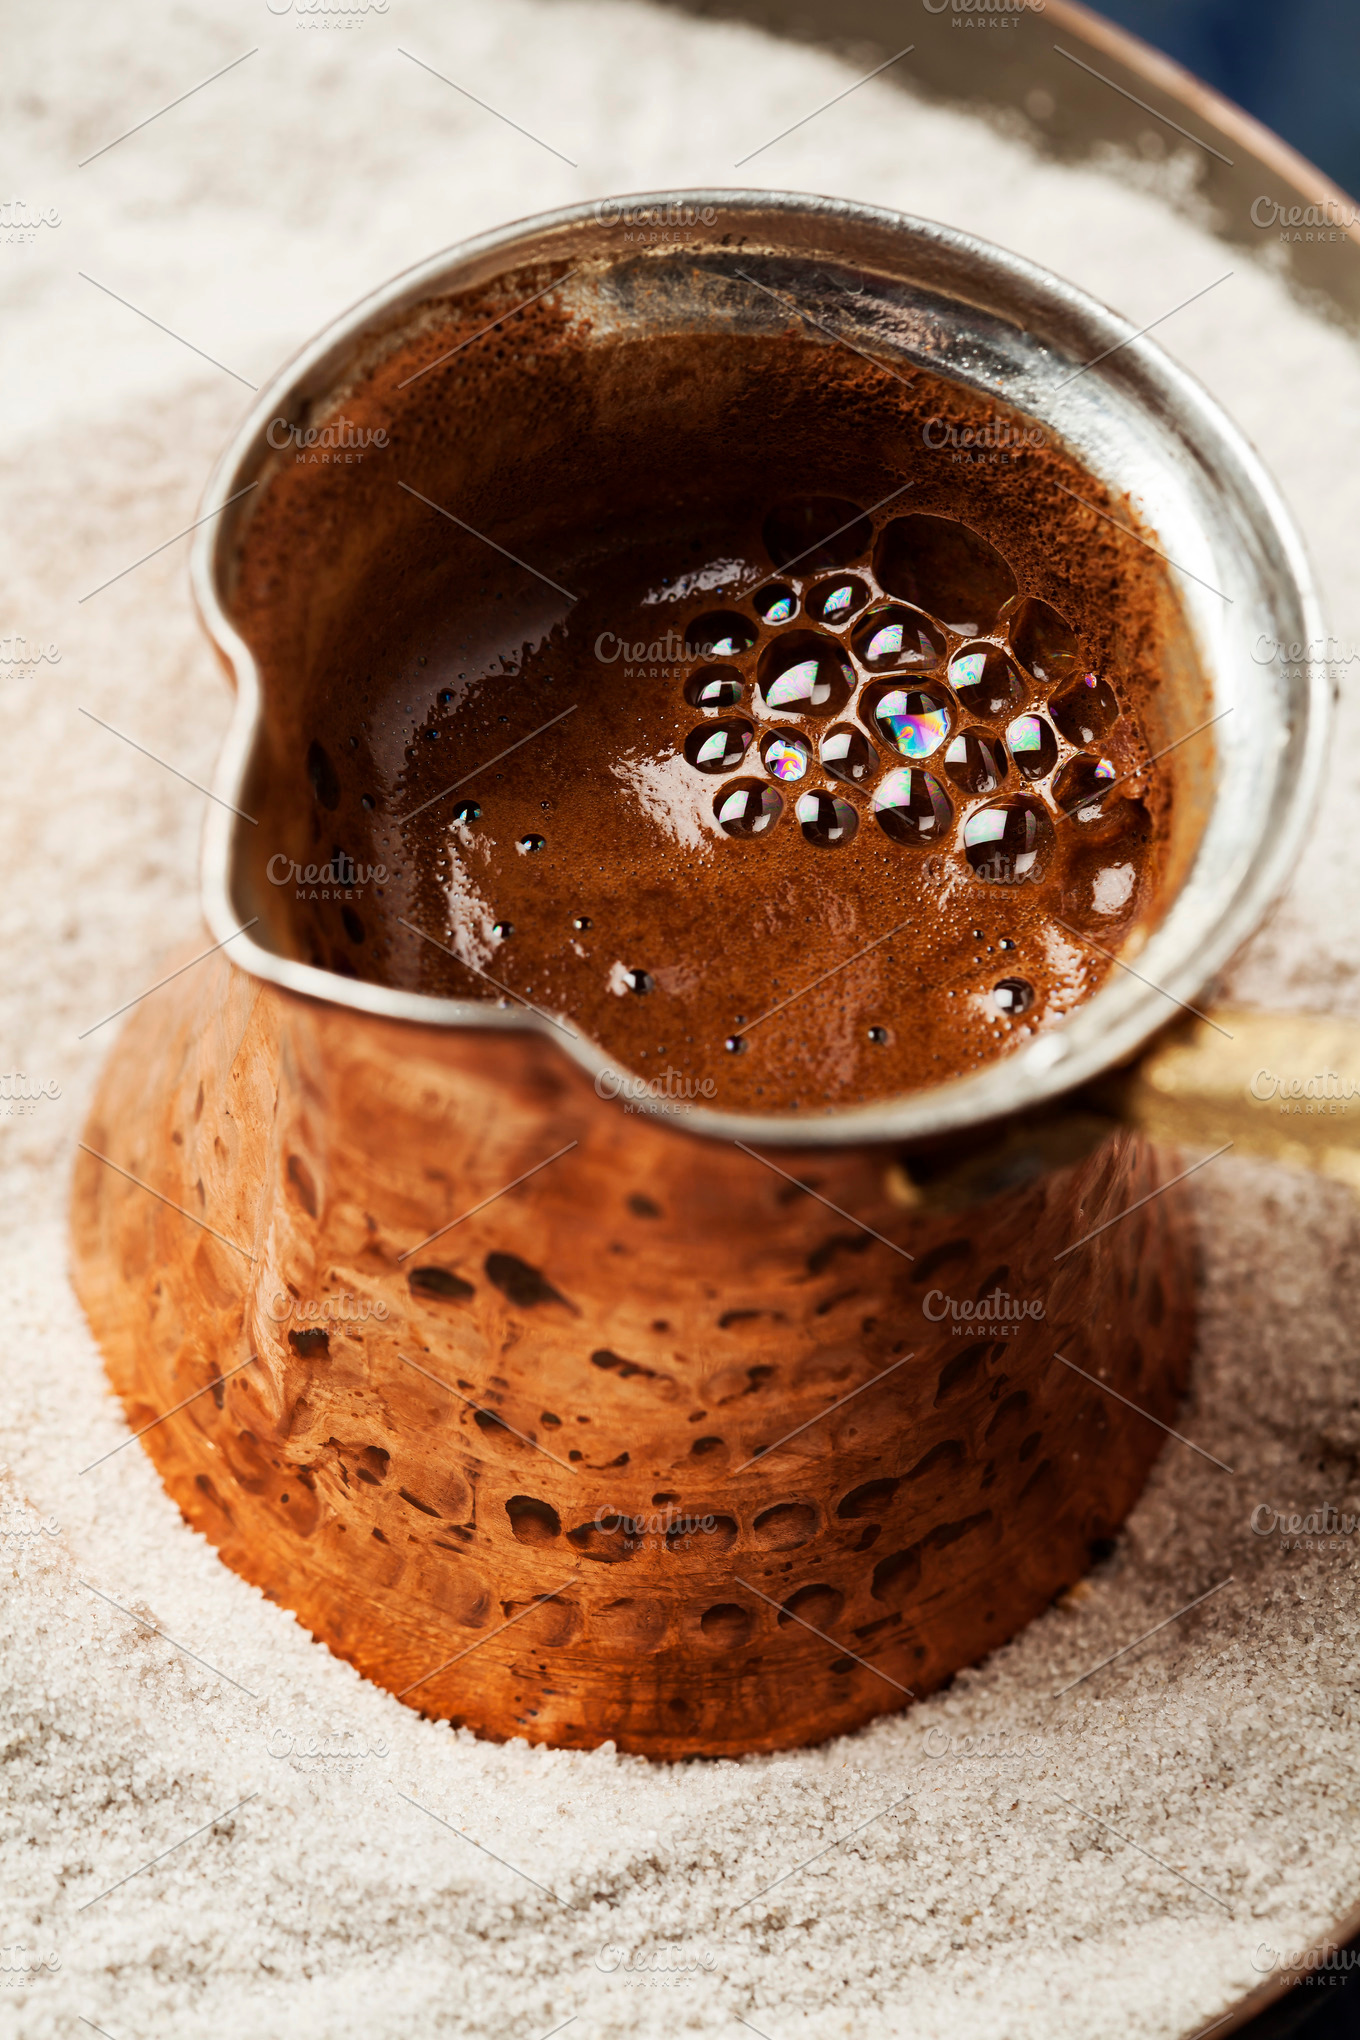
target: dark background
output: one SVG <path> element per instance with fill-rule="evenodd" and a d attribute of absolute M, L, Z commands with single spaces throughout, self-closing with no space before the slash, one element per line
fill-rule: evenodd
<path fill-rule="evenodd" d="M 1260 120 L 1352 195 L 1360 194 L 1360 0 L 1103 0 L 1098 11 L 1169 56 Z M 1360 1974 L 1354 1971 L 1335 1981 L 1301 1986 L 1244 2031 L 1240 2040 L 1360 2040 Z"/>
<path fill-rule="evenodd" d="M 1352 196 L 1360 196 L 1360 0 L 1102 0 L 1096 10 L 1165 53 L 1269 126 Z M 1360 2036 L 1360 2012 L 1353 2032 Z"/>

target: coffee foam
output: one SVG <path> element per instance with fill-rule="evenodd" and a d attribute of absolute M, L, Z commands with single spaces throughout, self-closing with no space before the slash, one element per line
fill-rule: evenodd
<path fill-rule="evenodd" d="M 1108 974 L 1105 956 L 1158 918 L 1175 815 L 1175 758 L 1132 780 L 1174 715 L 1159 691 L 1176 606 L 1150 554 L 1063 492 L 1108 500 L 1058 445 L 1018 437 L 1004 461 L 953 460 L 983 400 L 923 372 L 912 384 L 799 334 L 594 340 L 538 306 L 536 327 L 484 361 L 475 342 L 459 357 L 454 388 L 432 369 L 419 422 L 393 400 L 396 385 L 449 340 L 429 327 L 345 395 L 348 416 L 385 421 L 395 459 L 346 497 L 334 478 L 280 467 L 249 525 L 237 585 L 238 615 L 266 670 L 304 661 L 303 725 L 323 729 L 331 777 L 300 787 L 299 728 L 276 716 L 269 766 L 298 833 L 390 874 L 364 901 L 289 900 L 276 907 L 275 940 L 322 967 L 447 996 L 526 1001 L 594 1040 L 625 1070 L 677 1069 L 717 1105 L 770 1113 L 862 1104 L 960 1076 L 1060 1023 Z M 278 601 L 342 518 L 346 576 L 329 564 L 303 618 Z M 485 446 L 431 447 L 456 418 L 486 417 Z M 944 417 L 952 437 L 941 452 L 926 429 Z M 472 823 L 451 819 L 469 794 L 482 810 Z M 464 520 L 452 526 L 397 481 Z"/>

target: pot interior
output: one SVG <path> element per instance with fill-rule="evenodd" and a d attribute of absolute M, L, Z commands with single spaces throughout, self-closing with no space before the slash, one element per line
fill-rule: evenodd
<path fill-rule="evenodd" d="M 248 489 L 211 544 L 207 620 L 257 688 L 234 787 L 256 828 L 233 827 L 224 887 L 247 967 L 345 1003 L 448 1025 L 545 1026 L 577 1060 L 683 1104 L 695 1129 L 820 1139 L 930 1130 L 1004 1113 L 1096 1070 L 1148 1034 L 1242 924 L 1296 821 L 1307 704 L 1287 675 L 1243 673 L 1241 634 L 1264 616 L 1301 631 L 1288 547 L 1223 421 L 1141 340 L 1083 372 L 1117 323 L 1062 285 L 942 230 L 851 215 L 842 235 L 788 201 L 778 243 L 699 230 L 681 247 L 579 217 L 417 279 L 327 337 L 263 402 L 218 482 Z M 894 618 L 904 654 L 875 667 L 872 626 Z M 968 659 L 1014 683 L 965 689 Z M 1144 953 L 1160 966 L 1134 979 L 1112 960 Z M 854 584 L 844 615 L 829 610 L 835 580 Z"/>

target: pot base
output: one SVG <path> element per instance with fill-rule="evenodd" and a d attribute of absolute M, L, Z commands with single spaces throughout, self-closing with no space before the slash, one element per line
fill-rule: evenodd
<path fill-rule="evenodd" d="M 357 1016 L 260 983 L 216 955 L 138 1008 L 106 1066 L 76 1171 L 73 1214 L 75 1284 L 127 1414 L 183 1515 L 232 1566 L 361 1672 L 420 1710 L 492 1737 L 676 1758 L 790 1749 L 851 1730 L 924 1694 L 1007 1640 L 1083 1573 L 1137 1498 L 1185 1385 L 1192 1337 L 1192 1243 L 1175 1191 L 1150 1198 L 1175 1167 L 1141 1135 L 1117 1129 L 1080 1161 L 1046 1169 L 962 1213 L 903 1211 L 891 1147 L 779 1152 L 778 1166 L 600 1099 L 582 1071 L 535 1033 L 449 1031 Z M 1138 1404 L 1137 1415 L 1076 1370 Z"/>

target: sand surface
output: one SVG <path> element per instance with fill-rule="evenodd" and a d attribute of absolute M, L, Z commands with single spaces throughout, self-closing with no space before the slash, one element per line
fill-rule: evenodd
<path fill-rule="evenodd" d="M 1164 345 L 1212 387 L 1270 462 L 1306 534 L 1340 648 L 1340 718 L 1322 816 L 1293 890 L 1225 988 L 1246 1003 L 1359 1013 L 1355 648 L 1360 644 L 1360 360 L 1353 342 L 1298 310 L 1266 267 L 1232 255 L 1158 196 L 1194 180 L 1189 157 L 1074 173 L 879 81 L 736 171 L 733 162 L 858 75 L 812 52 L 634 5 L 404 0 L 342 32 L 256 6 L 115 10 L 76 1 L 9 22 L 3 191 L 61 219 L 0 247 L 0 493 L 5 569 L 0 655 L 8 883 L 0 891 L 0 1067 L 43 1095 L 0 1102 L 1 1677 L 0 2032 L 45 2040 L 97 2028 L 119 2040 L 476 2034 L 538 2040 L 574 2018 L 580 2031 L 1048 2040 L 1194 2033 L 1360 1897 L 1355 1536 L 1300 1550 L 1251 1530 L 1254 1509 L 1355 1511 L 1360 1422 L 1354 1313 L 1360 1234 L 1347 1190 L 1227 1157 L 1194 1179 L 1205 1240 L 1204 1333 L 1181 1429 L 1233 1472 L 1171 1442 L 1113 1558 L 1011 1647 L 929 1703 L 850 1740 L 788 1758 L 681 1767 L 486 1745 L 419 1718 L 335 1660 L 187 1531 L 137 1445 L 80 1474 L 127 1435 L 66 1276 L 65 1204 L 73 1146 L 113 1025 L 81 1033 L 155 982 L 168 948 L 195 938 L 201 795 L 88 718 L 102 717 L 197 781 L 210 777 L 229 702 L 189 606 L 183 542 L 89 594 L 181 530 L 248 390 L 82 278 L 81 270 L 253 383 L 364 290 L 442 245 L 524 212 L 622 190 L 747 182 L 861 198 L 954 223 L 1035 257 L 1144 324 L 1231 267 L 1233 276 L 1158 330 Z M 77 161 L 250 47 L 248 61 L 82 170 Z M 399 43 L 576 160 L 574 169 L 399 54 Z M 1205 1603 L 1055 1703 L 1054 1691 L 1215 1587 Z"/>

